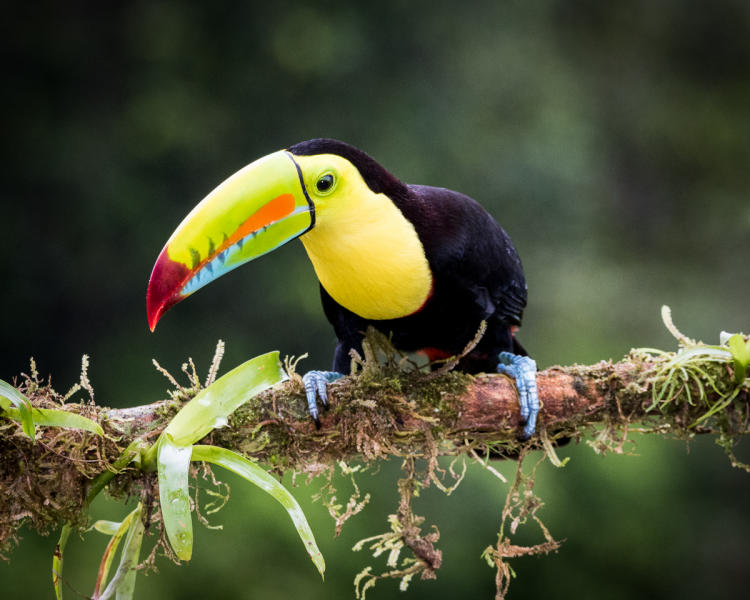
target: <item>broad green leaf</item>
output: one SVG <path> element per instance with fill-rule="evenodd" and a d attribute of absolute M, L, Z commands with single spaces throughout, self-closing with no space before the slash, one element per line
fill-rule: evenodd
<path fill-rule="evenodd" d="M 104 432 L 98 424 L 89 418 L 67 411 L 55 409 L 48 409 L 32 408 L 31 412 L 34 425 L 62 427 L 89 431 L 101 436 Z M 22 415 L 18 409 L 8 408 L 4 410 L 8 417 L 15 420 L 22 420 Z"/>
<path fill-rule="evenodd" d="M 324 559 L 315 541 L 313 533 L 301 508 L 296 500 L 282 484 L 258 465 L 239 454 L 227 449 L 214 446 L 202 445 L 195 445 L 192 449 L 192 460 L 209 462 L 224 467 L 264 490 L 281 503 L 291 518 L 313 562 L 323 578 L 325 570 L 325 564 Z"/>
<path fill-rule="evenodd" d="M 99 424 L 88 418 L 78 414 L 67 411 L 55 409 L 33 409 L 34 422 L 38 425 L 61 427 L 89 431 L 101 436 L 105 433 Z"/>
<path fill-rule="evenodd" d="M 129 530 L 136 515 L 140 515 L 140 505 L 126 517 L 122 522 L 118 523 L 110 521 L 97 521 L 93 527 L 99 531 L 112 531 L 110 540 L 102 556 L 98 572 L 94 591 L 92 595 L 92 600 L 96 600 L 100 598 L 102 588 L 106 583 L 112 561 L 122 539 Z"/>
<path fill-rule="evenodd" d="M 252 397 L 281 381 L 286 377 L 278 357 L 278 352 L 271 352 L 248 361 L 226 374 L 200 393 L 183 407 L 165 428 L 156 444 L 157 464 L 161 506 L 165 529 L 172 548 L 181 560 L 190 560 L 192 553 L 193 537 L 188 490 L 188 473 L 192 444 L 207 435 L 212 429 L 225 425 L 230 414 Z"/>
<path fill-rule="evenodd" d="M 735 379 L 738 384 L 742 383 L 745 379 L 748 366 L 750 363 L 750 340 L 746 343 L 742 334 L 735 334 L 730 337 L 727 342 L 731 352 L 734 363 L 735 371 Z"/>
<path fill-rule="evenodd" d="M 53 587 L 55 592 L 56 600 L 63 600 L 62 584 L 63 566 L 63 557 L 68 538 L 72 528 L 70 524 L 66 523 L 63 527 L 53 555 L 52 571 Z"/>
<path fill-rule="evenodd" d="M 232 412 L 251 398 L 286 378 L 278 356 L 278 352 L 274 351 L 257 357 L 246 362 L 224 375 L 207 388 L 203 390 L 184 406 L 164 430 L 164 434 L 171 436 L 173 443 L 178 446 L 187 446 L 196 442 L 209 433 L 212 429 L 226 425 L 226 420 Z"/>
<path fill-rule="evenodd" d="M 4 398 L 10 401 L 19 412 L 19 419 L 21 422 L 24 433 L 33 440 L 35 436 L 35 428 L 31 410 L 32 406 L 28 398 L 11 385 L 0 379 L 0 398 Z M 10 408 L 5 402 L 3 408 L 7 410 Z"/>
<path fill-rule="evenodd" d="M 188 485 L 188 474 L 192 446 L 176 444 L 170 435 L 163 434 L 158 441 L 157 462 L 160 502 L 165 530 L 170 543 L 177 556 L 182 560 L 190 560 L 192 554 L 193 536 Z"/>
<path fill-rule="evenodd" d="M 131 513 L 132 519 L 122 551 L 119 565 L 111 581 L 98 600 L 109 600 L 114 593 L 116 600 L 132 600 L 134 591 L 140 552 L 144 533 L 144 526 L 141 519 L 142 507 L 140 503 L 137 508 Z"/>

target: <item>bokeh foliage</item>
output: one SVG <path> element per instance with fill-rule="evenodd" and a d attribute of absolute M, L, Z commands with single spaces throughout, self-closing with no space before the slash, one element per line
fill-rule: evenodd
<path fill-rule="evenodd" d="M 748 332 L 750 228 L 750 7 L 744 0 L 636 2 L 575 1 L 442 3 L 420 1 L 328 2 L 36 2 L 5 7 L 0 40 L 4 61 L 2 189 L 0 378 L 11 381 L 35 355 L 41 371 L 53 373 L 61 389 L 76 380 L 82 353 L 92 355 L 91 376 L 99 403 L 127 407 L 164 396 L 165 383 L 151 365 L 151 356 L 175 372 L 188 354 L 207 368 L 217 338 L 227 340 L 225 369 L 274 348 L 289 354 L 311 353 L 306 367 L 328 367 L 334 337 L 320 310 L 315 277 L 300 244 L 293 244 L 222 279 L 175 309 L 149 335 L 145 318 L 145 287 L 153 261 L 175 225 L 201 197 L 228 174 L 257 157 L 312 136 L 338 137 L 365 149 L 405 181 L 457 188 L 480 200 L 510 232 L 524 261 L 531 294 L 521 338 L 542 366 L 620 357 L 632 346 L 674 347 L 659 320 L 659 305 L 670 304 L 679 327 L 692 336 L 716 343 L 720 329 Z M 546 500 L 545 521 L 556 536 L 568 539 L 559 555 L 518 563 L 513 598 L 564 592 L 582 597 L 730 597 L 744 572 L 750 534 L 748 476 L 728 467 L 720 449 L 705 439 L 691 445 L 655 439 L 638 441 L 638 457 L 598 457 L 582 446 L 564 451 L 574 458 L 563 471 L 541 471 L 537 488 Z M 193 564 L 139 580 L 137 598 L 260 597 L 348 597 L 352 578 L 368 559 L 348 551 L 357 539 L 381 532 L 396 503 L 394 464 L 359 483 L 373 493 L 372 506 L 348 523 L 340 540 L 325 539 L 333 525 L 318 504 L 308 510 L 330 570 L 322 585 L 277 507 L 237 485 L 231 503 L 216 519 L 225 531 L 197 530 Z M 496 531 L 502 494 L 490 477 L 476 470 L 450 499 L 428 491 L 416 509 L 441 527 L 445 564 L 436 583 L 414 584 L 408 593 L 413 598 L 490 597 L 493 574 L 478 557 Z M 4 598 L 49 597 L 48 566 L 53 540 L 28 537 L 1 571 Z M 99 548 L 90 551 L 72 538 L 66 565 L 72 584 L 88 594 Z M 123 507 L 98 505 L 102 518 L 121 519 Z M 396 588 L 382 582 L 371 597 L 391 598 Z M 307 511 L 309 491 L 303 486 L 297 492 Z"/>

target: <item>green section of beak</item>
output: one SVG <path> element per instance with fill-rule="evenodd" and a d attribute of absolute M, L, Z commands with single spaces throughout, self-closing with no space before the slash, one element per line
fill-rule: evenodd
<path fill-rule="evenodd" d="M 314 207 L 305 190 L 298 166 L 287 151 L 279 151 L 258 160 L 245 167 L 223 182 L 192 210 L 171 236 L 154 265 L 147 294 L 147 309 L 149 324 L 152 330 L 161 316 L 168 308 L 221 275 L 280 246 L 310 229 L 315 221 Z"/>
<path fill-rule="evenodd" d="M 184 265 L 192 270 L 234 244 L 240 243 L 240 248 L 226 259 L 229 263 L 240 264 L 271 250 L 308 229 L 312 224 L 311 205 L 303 189 L 295 162 L 286 151 L 279 151 L 262 158 L 245 167 L 223 182 L 192 210 L 173 234 L 166 246 L 169 259 Z M 242 239 L 249 243 L 251 236 L 264 231 L 262 240 L 245 248 Z"/>

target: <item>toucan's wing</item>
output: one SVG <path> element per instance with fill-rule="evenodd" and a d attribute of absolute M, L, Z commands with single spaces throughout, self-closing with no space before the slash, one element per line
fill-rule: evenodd
<path fill-rule="evenodd" d="M 426 186 L 409 185 L 410 201 L 395 202 L 413 224 L 422 243 L 436 281 L 447 281 L 461 289 L 469 290 L 487 319 L 493 316 L 512 324 L 520 324 L 527 297 L 525 280 L 519 256 L 508 235 L 479 203 L 467 196 L 451 190 Z"/>

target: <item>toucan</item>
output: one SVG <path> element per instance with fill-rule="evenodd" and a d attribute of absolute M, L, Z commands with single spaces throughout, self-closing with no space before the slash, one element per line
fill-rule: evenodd
<path fill-rule="evenodd" d="M 390 337 L 395 348 L 407 352 L 423 352 L 432 360 L 458 355 L 475 336 L 482 321 L 486 322 L 486 332 L 472 351 L 461 359 L 457 368 L 472 373 L 495 371 L 512 375 L 518 388 L 524 439 L 534 434 L 539 405 L 536 387 L 536 365 L 515 337 L 527 299 L 527 288 L 520 258 L 508 235 L 479 203 L 463 194 L 444 188 L 405 184 L 361 150 L 338 140 L 320 138 L 302 142 L 260 158 L 236 172 L 207 195 L 185 218 L 172 235 L 155 261 L 147 289 L 147 316 L 151 332 L 166 310 L 218 277 L 299 237 L 319 279 L 323 309 L 338 338 L 331 371 L 310 371 L 303 377 L 310 414 L 319 427 L 318 398 L 327 408 L 327 384 L 349 373 L 351 349 L 361 351 L 364 332 L 371 326 Z"/>

